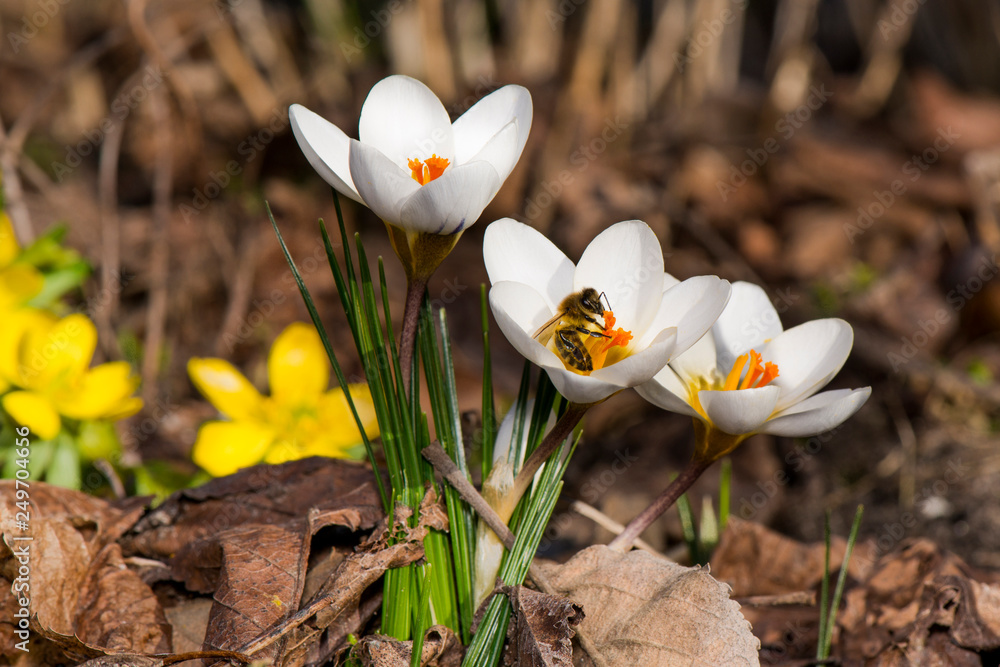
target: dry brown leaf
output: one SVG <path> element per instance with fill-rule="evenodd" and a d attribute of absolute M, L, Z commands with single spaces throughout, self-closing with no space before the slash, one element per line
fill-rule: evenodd
<path fill-rule="evenodd" d="M 511 602 L 513 615 L 508 630 L 509 647 L 505 653 L 505 664 L 535 667 L 572 667 L 572 638 L 575 633 L 573 628 L 581 623 L 585 616 L 583 610 L 569 599 L 535 591 L 522 586 L 514 586 L 505 591 Z"/>
<path fill-rule="evenodd" d="M 336 643 L 322 642 L 323 634 L 341 640 L 349 632 L 357 631 L 362 614 L 357 614 L 359 605 L 366 590 L 380 578 L 387 569 L 401 567 L 423 558 L 423 540 L 431 529 L 447 530 L 447 516 L 433 491 L 428 491 L 420 507 L 420 518 L 417 527 L 408 527 L 406 523 L 413 512 L 406 506 L 397 507 L 394 513 L 396 524 L 392 532 L 397 540 L 394 544 L 388 545 L 390 532 L 383 519 L 383 525 L 359 547 L 357 552 L 346 557 L 308 605 L 303 605 L 291 625 L 278 625 L 239 648 L 240 652 L 255 656 L 280 643 L 287 648 L 275 663 L 288 666 L 316 663 L 336 649 Z"/>
<path fill-rule="evenodd" d="M 258 465 L 212 481 L 200 487 L 177 492 L 139 522 L 131 534 L 122 540 L 123 550 L 127 555 L 141 555 L 164 559 L 174 556 L 186 546 L 202 538 L 215 536 L 230 528 L 252 524 L 280 525 L 296 518 L 302 518 L 313 508 L 345 511 L 345 524 L 356 529 L 373 527 L 381 514 L 380 503 L 371 469 L 363 464 L 322 457 L 314 457 L 276 465 Z M 351 505 L 355 513 L 348 510 L 341 500 L 352 493 Z"/>
<path fill-rule="evenodd" d="M 581 551 L 564 565 L 549 565 L 544 569 L 555 589 L 582 606 L 587 616 L 579 628 L 588 635 L 607 663 L 613 665 L 658 665 L 662 667 L 720 666 L 737 667 L 759 664 L 757 654 L 759 643 L 752 633 L 736 602 L 729 599 L 728 587 L 712 578 L 707 569 L 684 567 L 640 551 L 620 554 L 600 544 Z"/>
<path fill-rule="evenodd" d="M 64 517 L 46 518 L 39 509 L 37 518 L 33 516 L 31 523 L 33 541 L 29 542 L 6 542 L 10 550 L 3 559 L 5 573 L 13 580 L 8 567 L 17 567 L 13 556 L 27 544 L 31 555 L 30 587 L 35 594 L 30 595 L 30 610 L 41 629 L 61 635 L 73 636 L 74 632 L 74 622 L 79 594 L 90 563 L 96 551 L 93 544 Z M 5 541 L 13 537 L 5 531 Z M 37 557 L 44 554 L 44 558 Z"/>
<path fill-rule="evenodd" d="M 76 638 L 79 631 L 78 618 L 82 613 L 103 608 L 103 602 L 84 597 L 90 586 L 96 584 L 92 568 L 101 566 L 93 560 L 141 516 L 147 499 L 137 497 L 116 505 L 80 492 L 40 483 L 30 486 L 30 531 L 24 531 L 16 524 L 17 514 L 15 481 L 3 479 L 0 483 L 0 531 L 5 547 L 0 548 L 0 587 L 9 590 L 17 575 L 20 558 L 30 561 L 30 590 L 24 591 L 29 599 L 33 632 L 55 641 L 78 656 L 98 656 L 105 647 L 91 635 L 92 646 Z M 137 578 L 130 580 L 123 597 L 133 604 L 150 593 L 149 589 L 131 585 L 139 582 Z M 0 637 L 13 636 L 13 626 L 3 622 L 0 626 Z M 13 656 L 14 642 L 5 641 L 0 653 Z M 14 608 L 15 599 L 5 597 L 4 608 Z M 88 626 L 88 631 L 97 628 L 99 622 Z M 122 567 L 119 554 L 117 567 Z M 109 617 L 104 622 L 116 622 Z"/>
<path fill-rule="evenodd" d="M 976 580 L 976 573 L 960 559 L 926 540 L 911 540 L 882 556 L 871 543 L 857 545 L 849 567 L 850 575 L 834 638 L 834 656 L 848 663 L 869 666 L 947 665 L 958 667 L 983 664 L 979 653 L 1000 648 L 1000 586 Z M 797 660 L 807 660 L 815 653 L 819 611 L 815 604 L 786 604 L 782 596 L 816 589 L 823 570 L 821 544 L 804 545 L 753 523 L 732 520 L 712 560 L 718 578 L 732 582 L 742 596 L 770 596 L 772 601 L 743 609 L 762 645 L 762 664 L 785 665 Z M 835 546 L 830 570 L 838 571 L 844 548 Z"/>
<path fill-rule="evenodd" d="M 845 654 L 893 664 L 892 660 L 903 660 L 897 664 L 983 665 L 979 653 L 1000 648 L 1000 587 L 975 581 L 973 572 L 963 561 L 926 540 L 912 540 L 877 561 L 870 577 L 858 588 L 850 591 L 844 612 L 839 620 L 844 636 L 843 649 Z"/>
<path fill-rule="evenodd" d="M 207 630 L 209 617 L 214 601 L 208 598 L 200 597 L 187 599 L 174 606 L 165 608 L 164 613 L 172 628 L 174 651 L 181 653 L 200 651 L 203 645 Z"/>
<path fill-rule="evenodd" d="M 164 663 L 163 659 L 159 658 L 154 658 L 138 655 L 118 654 L 120 655 L 102 656 L 84 662 L 78 667 L 163 667 Z"/>
<path fill-rule="evenodd" d="M 301 591 L 303 573 L 299 566 L 302 561 L 302 551 L 309 548 L 303 522 L 298 531 L 282 526 L 248 526 L 227 531 L 219 538 L 222 554 L 222 575 L 214 597 L 216 602 L 211 612 L 204 644 L 204 650 L 234 650 L 289 615 L 298 608 L 298 595 Z M 262 658 L 273 658 L 281 648 L 276 644 L 268 651 L 255 657 Z"/>
<path fill-rule="evenodd" d="M 133 572 L 126 567 L 118 544 L 110 544 L 101 551 L 91 564 L 85 581 L 80 593 L 75 622 L 76 635 L 85 643 L 111 653 L 125 652 L 138 653 L 166 653 L 172 650 L 171 630 L 158 600 L 150 588 Z"/>
<path fill-rule="evenodd" d="M 821 542 L 807 545 L 786 537 L 759 524 L 732 517 L 728 521 L 711 561 L 713 576 L 731 586 L 733 596 L 738 598 L 752 596 L 771 595 L 810 590 L 819 585 L 823 576 L 825 546 Z M 839 570 L 846 548 L 846 542 L 836 535 L 831 541 L 831 572 Z M 863 549 L 860 545 L 849 565 L 849 574 L 857 580 L 866 576 Z"/>
<path fill-rule="evenodd" d="M 369 635 L 360 641 L 354 653 L 366 667 L 407 667 L 411 666 L 412 641 L 401 641 L 382 635 Z M 463 655 L 463 647 L 457 636 L 446 626 L 436 625 L 426 631 L 423 644 L 421 648 L 420 663 L 421 667 L 460 667 Z"/>
<path fill-rule="evenodd" d="M 308 510 L 305 514 L 277 525 L 248 523 L 199 540 L 185 547 L 172 562 L 173 569 L 190 589 L 214 592 L 215 604 L 212 609 L 204 642 L 204 650 L 235 650 L 278 624 L 298 610 L 305 581 L 311 541 L 317 531 L 335 524 L 352 531 L 373 525 L 381 515 L 371 483 L 367 480 L 357 486 L 340 485 L 337 492 L 318 501 L 319 507 L 302 506 L 299 511 Z M 271 659 L 284 655 L 283 642 L 276 642 L 254 657 Z"/>

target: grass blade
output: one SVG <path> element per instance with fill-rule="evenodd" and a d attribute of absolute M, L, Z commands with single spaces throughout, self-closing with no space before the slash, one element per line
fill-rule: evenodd
<path fill-rule="evenodd" d="M 830 567 L 831 537 L 830 516 L 830 512 L 828 509 L 825 514 L 824 523 L 825 549 L 824 568 L 821 586 L 820 612 L 819 623 L 819 634 L 817 648 L 817 659 L 821 660 L 825 658 L 824 653 L 824 648 L 827 644 L 828 614 Z"/>
<path fill-rule="evenodd" d="M 832 646 L 833 631 L 835 627 L 837 614 L 848 574 L 848 567 L 857 538 L 863 514 L 863 505 L 859 505 L 856 510 L 845 553 L 840 570 L 833 597 L 827 618 L 826 628 L 823 634 L 824 640 L 822 647 L 822 653 L 819 657 L 823 659 L 829 658 Z"/>
<path fill-rule="evenodd" d="M 363 424 L 350 393 L 346 379 L 332 347 L 313 300 L 308 290 L 281 234 L 269 205 L 265 204 L 267 213 L 282 250 L 314 325 L 317 329 L 328 357 L 343 391 L 362 438 L 363 443 L 375 471 L 375 477 L 380 497 L 387 512 L 390 506 L 390 501 L 379 474 L 373 449 L 364 429 Z"/>

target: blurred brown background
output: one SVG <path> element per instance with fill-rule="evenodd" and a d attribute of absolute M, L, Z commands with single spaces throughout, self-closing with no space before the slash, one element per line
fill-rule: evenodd
<path fill-rule="evenodd" d="M 821 537 L 823 509 L 835 509 L 834 531 L 844 534 L 857 502 L 867 504 L 863 534 L 892 541 L 927 534 L 981 566 L 1000 567 L 1000 452 L 997 441 L 1000 297 L 995 254 L 1000 247 L 1000 3 L 983 1 L 747 0 L 449 0 L 365 2 L 326 0 L 0 0 L 0 146 L 8 209 L 24 242 L 59 220 L 70 224 L 69 239 L 96 267 L 79 305 L 100 325 L 102 358 L 127 358 L 141 371 L 147 409 L 127 423 L 124 435 L 133 457 L 185 460 L 199 422 L 213 414 L 189 384 L 184 365 L 191 355 L 230 358 L 264 389 L 264 360 L 270 340 L 292 319 L 308 319 L 262 208 L 269 201 L 350 368 L 357 374 L 315 222 L 335 219 L 329 189 L 309 167 L 288 130 L 287 105 L 301 102 L 356 136 L 357 114 L 370 86 L 388 73 L 406 73 L 427 82 L 456 117 L 484 94 L 508 82 L 528 86 L 534 97 L 534 125 L 522 160 L 498 196 L 436 274 L 429 296 L 449 309 L 466 409 L 475 410 L 479 399 L 478 285 L 486 279 L 481 258 L 482 231 L 491 220 L 508 215 L 535 224 L 575 259 L 593 236 L 613 222 L 637 217 L 649 223 L 664 242 L 668 270 L 682 278 L 703 273 L 762 283 L 770 292 L 787 328 L 812 317 L 842 316 L 856 327 L 855 352 L 833 386 L 874 386 L 873 397 L 860 413 L 834 434 L 803 442 L 757 437 L 736 453 L 733 512 L 809 540 Z M 690 453 L 690 425 L 627 392 L 594 409 L 565 491 L 624 521 L 646 504 Z M 347 225 L 361 232 L 371 254 L 383 254 L 400 311 L 403 281 L 380 224 L 367 209 L 346 203 Z M 548 554 L 609 537 L 569 511 L 558 511 L 545 544 Z M 515 392 L 522 362 L 494 328 L 497 392 L 506 400 Z M 650 531 L 658 546 L 677 541 L 676 517 Z M 710 491 L 716 475 L 710 471 L 695 492 Z"/>

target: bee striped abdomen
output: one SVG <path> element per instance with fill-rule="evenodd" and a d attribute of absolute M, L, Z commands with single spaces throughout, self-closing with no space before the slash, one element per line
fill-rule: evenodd
<path fill-rule="evenodd" d="M 585 347 L 583 336 L 574 328 L 557 329 L 554 336 L 557 352 L 563 361 L 579 371 L 589 372 L 593 370 L 592 359 Z"/>

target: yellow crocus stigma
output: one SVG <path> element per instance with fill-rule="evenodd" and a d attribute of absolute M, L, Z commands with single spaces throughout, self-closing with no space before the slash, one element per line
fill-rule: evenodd
<path fill-rule="evenodd" d="M 330 367 L 321 341 L 313 326 L 294 322 L 277 337 L 270 351 L 267 365 L 271 396 L 264 396 L 230 363 L 221 359 L 190 359 L 187 370 L 198 390 L 228 419 L 206 422 L 199 430 L 192 454 L 194 461 L 213 476 L 222 476 L 261 462 L 280 463 L 316 455 L 341 458 L 358 457 L 361 453 L 362 438 L 342 388 L 328 390 Z M 366 384 L 347 386 L 368 438 L 379 435 L 372 398 Z"/>
<path fill-rule="evenodd" d="M 448 159 L 439 157 L 435 154 L 423 161 L 415 158 L 408 159 L 408 166 L 411 171 L 412 178 L 421 185 L 425 185 L 441 176 L 450 164 Z"/>

